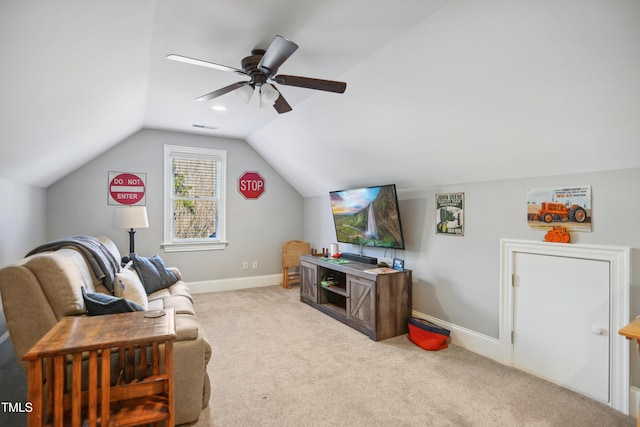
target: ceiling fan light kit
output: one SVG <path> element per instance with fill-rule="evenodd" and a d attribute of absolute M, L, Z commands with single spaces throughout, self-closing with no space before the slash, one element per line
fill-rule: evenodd
<path fill-rule="evenodd" d="M 267 83 L 263 83 L 260 88 L 261 100 L 263 103 L 272 106 L 276 103 L 275 102 L 280 95 L 278 91 L 271 85 Z"/>
<path fill-rule="evenodd" d="M 279 114 L 293 110 L 282 95 L 269 81 L 282 85 L 293 86 L 336 93 L 344 93 L 347 84 L 343 82 L 297 76 L 283 75 L 276 75 L 279 68 L 297 49 L 298 45 L 287 39 L 278 35 L 273 40 L 267 50 L 254 49 L 251 56 L 241 59 L 242 69 L 226 66 L 175 54 L 166 55 L 168 59 L 194 65 L 203 66 L 247 76 L 251 80 L 237 82 L 214 91 L 197 98 L 198 101 L 208 101 L 233 91 L 247 103 L 248 103 L 256 87 L 260 89 L 260 107 L 267 105 L 274 107 Z"/>
<path fill-rule="evenodd" d="M 254 92 L 254 88 L 249 85 L 245 85 L 235 90 L 235 92 L 245 103 L 249 103 L 250 100 Z"/>

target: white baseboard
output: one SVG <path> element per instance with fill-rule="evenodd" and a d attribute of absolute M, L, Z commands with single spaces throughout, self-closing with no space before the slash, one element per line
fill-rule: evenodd
<path fill-rule="evenodd" d="M 632 386 L 630 388 L 630 392 L 629 399 L 630 397 L 629 414 L 630 416 L 637 419 L 639 411 L 638 410 L 640 403 L 640 388 Z"/>
<path fill-rule="evenodd" d="M 277 285 L 281 283 L 282 275 L 280 274 L 255 276 L 213 280 L 191 282 L 187 282 L 192 294 L 215 292 L 244 289 L 267 286 Z"/>
<path fill-rule="evenodd" d="M 450 330 L 451 344 L 453 344 L 494 360 L 499 362 L 499 340 L 442 320 L 417 311 L 413 310 L 411 316 L 430 321 L 437 325 Z"/>

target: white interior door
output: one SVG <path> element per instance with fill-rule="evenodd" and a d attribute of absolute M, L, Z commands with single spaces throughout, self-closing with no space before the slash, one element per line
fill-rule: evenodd
<path fill-rule="evenodd" d="M 609 380 L 610 334 L 618 331 L 611 332 L 610 321 L 610 281 L 609 262 L 605 261 L 523 253 L 514 253 L 514 268 L 515 278 L 513 292 L 513 360 L 514 366 L 604 402 L 610 401 Z"/>

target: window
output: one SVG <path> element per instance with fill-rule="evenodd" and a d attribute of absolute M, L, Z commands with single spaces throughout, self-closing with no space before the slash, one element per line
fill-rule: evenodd
<path fill-rule="evenodd" d="M 226 248 L 225 217 L 225 183 L 226 151 L 222 150 L 165 145 L 164 153 L 165 163 L 164 171 L 165 177 L 165 199 L 164 242 L 163 247 L 166 252 L 220 249 Z"/>

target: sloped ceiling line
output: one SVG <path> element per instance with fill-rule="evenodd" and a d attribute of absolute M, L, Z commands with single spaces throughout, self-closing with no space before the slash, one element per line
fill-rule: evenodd
<path fill-rule="evenodd" d="M 640 116 L 640 2 L 548 0 L 533 2 L 442 0 L 325 0 L 267 0 L 247 6 L 245 2 L 191 0 L 123 1 L 53 0 L 49 2 L 0 2 L 0 53 L 3 58 L 0 86 L 0 176 L 19 182 L 46 187 L 143 127 L 245 139 L 305 197 L 356 184 L 383 184 L 382 178 L 411 189 L 423 186 L 640 167 L 640 121 L 630 119 Z M 255 101 L 247 105 L 231 92 L 215 100 L 228 108 L 223 113 L 211 110 L 212 103 L 195 103 L 194 98 L 238 80 L 235 74 L 167 61 L 166 54 L 178 53 L 236 67 L 253 47 L 265 47 L 276 33 L 292 39 L 301 47 L 280 69 L 281 73 L 347 81 L 347 91 L 341 95 L 291 87 L 281 88 L 294 111 L 279 116 L 272 108 L 259 109 Z M 215 130 L 193 128 L 194 122 L 216 126 Z"/>

